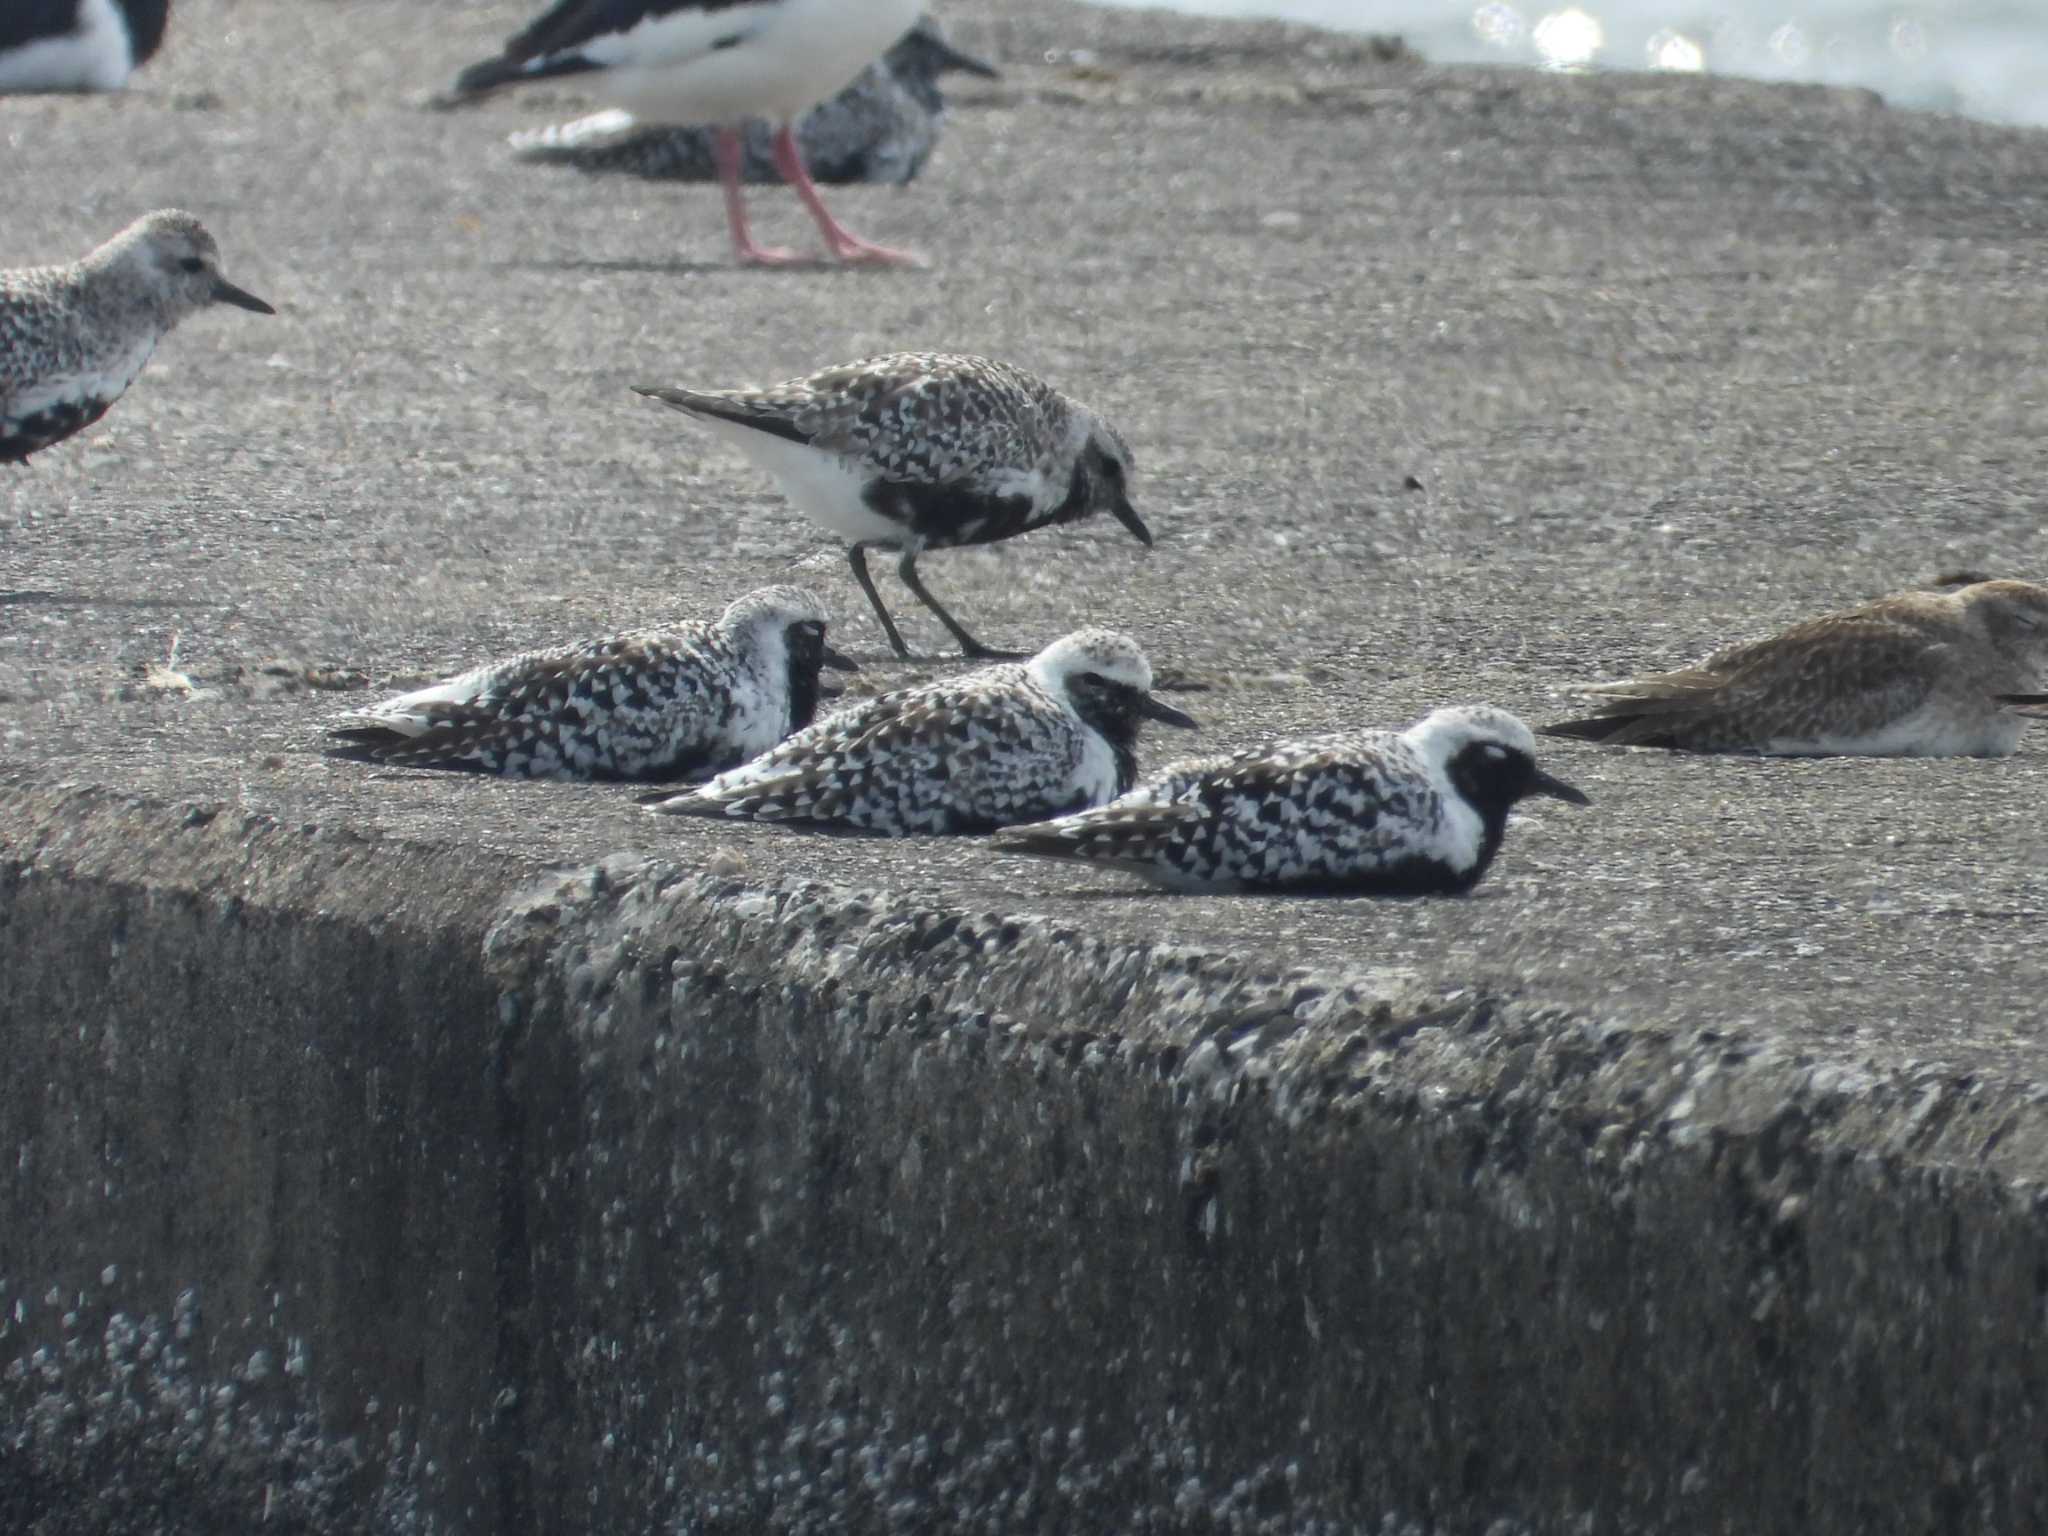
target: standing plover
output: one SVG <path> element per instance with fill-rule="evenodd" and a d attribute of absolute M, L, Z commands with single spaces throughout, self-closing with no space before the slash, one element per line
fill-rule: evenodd
<path fill-rule="evenodd" d="M 998 850 L 1114 866 L 1178 890 L 1213 892 L 1266 890 L 1344 894 L 1460 894 L 1474 887 L 1496 857 L 1511 807 L 1532 794 L 1586 805 L 1583 793 L 1537 768 L 1532 732 L 1518 718 L 1490 705 L 1440 708 L 1403 732 L 1356 730 L 1287 742 L 1230 756 L 1180 761 L 1107 805 L 997 834 Z"/>
<path fill-rule="evenodd" d="M 814 594 L 800 587 L 772 586 L 751 592 L 730 605 L 719 620 L 631 632 L 501 660 L 343 717 L 331 733 L 346 743 L 335 755 L 395 765 L 468 769 L 511 777 L 626 780 L 704 778 L 760 754 L 814 719 L 823 665 L 853 671 L 853 664 L 826 645 L 827 612 Z"/>
<path fill-rule="evenodd" d="M 867 570 L 865 551 L 871 546 L 899 551 L 898 576 L 972 657 L 1016 657 L 976 641 L 924 587 L 915 570 L 924 549 L 988 543 L 1107 510 L 1144 545 L 1152 538 L 1126 496 L 1134 462 L 1127 444 L 1107 422 L 1025 371 L 981 357 L 906 352 L 860 360 L 765 388 L 704 391 L 641 385 L 634 388 L 703 422 L 771 473 L 798 508 L 850 541 L 849 564 L 898 658 L 909 653 Z"/>
<path fill-rule="evenodd" d="M 1151 669 L 1136 643 L 1120 633 L 1089 629 L 1065 635 L 1024 664 L 1007 663 L 852 704 L 699 789 L 651 803 L 656 812 L 839 824 L 890 835 L 975 833 L 1100 803 L 1128 788 L 1136 776 L 1135 741 L 1143 719 L 1193 729 L 1194 720 L 1150 695 Z"/>
<path fill-rule="evenodd" d="M 167 24 L 170 0 L 6 0 L 0 7 L 0 93 L 56 91 L 116 91 L 159 49 Z"/>
<path fill-rule="evenodd" d="M 2014 752 L 2029 717 L 2016 711 L 2041 703 L 2037 691 L 2048 685 L 2048 587 L 2017 580 L 1978 581 L 1949 592 L 1907 591 L 1793 626 L 1774 636 L 1716 651 L 1690 669 L 1577 689 L 1602 699 L 1598 714 L 1543 727 L 1545 733 L 1613 744 L 1772 755 L 2000 756 Z"/>
<path fill-rule="evenodd" d="M 605 94 L 645 125 L 715 124 L 715 153 L 735 252 L 741 261 L 773 264 L 797 260 L 795 252 L 757 245 L 749 228 L 739 176 L 742 148 L 737 125 L 757 116 L 775 122 L 774 157 L 778 169 L 803 201 L 834 255 L 845 261 L 915 263 L 915 256 L 867 242 L 842 227 L 827 210 L 810 177 L 792 129 L 797 115 L 841 88 L 915 24 L 924 0 L 563 0 L 506 44 L 500 57 L 465 69 L 454 84 L 456 93 L 468 96 L 521 82 L 598 71 Z"/>
<path fill-rule="evenodd" d="M 216 242 L 190 213 L 162 209 L 141 218 L 80 260 L 67 265 L 0 271 L 0 462 L 26 463 L 28 456 L 79 431 L 104 415 L 145 366 L 162 337 L 189 313 L 215 303 L 227 303 L 268 315 L 273 308 L 220 276 Z"/>
<path fill-rule="evenodd" d="M 938 77 L 954 70 L 999 79 L 996 68 L 951 46 L 928 15 L 878 61 L 867 66 L 845 89 L 808 111 L 795 126 L 805 164 L 816 183 L 906 184 L 917 176 L 935 148 L 945 109 Z M 527 162 L 568 166 L 589 174 L 620 173 L 658 180 L 709 181 L 718 175 L 712 130 L 696 127 L 643 128 L 627 113 L 614 109 L 569 122 L 511 135 L 514 156 Z M 749 184 L 772 184 L 782 179 L 774 161 L 772 129 L 756 118 L 743 131 L 742 180 Z"/>

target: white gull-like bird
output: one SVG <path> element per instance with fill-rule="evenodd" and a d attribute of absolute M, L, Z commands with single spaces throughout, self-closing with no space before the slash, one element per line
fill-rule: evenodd
<path fill-rule="evenodd" d="M 190 213 L 163 209 L 142 217 L 80 260 L 62 265 L 0 271 L 0 463 L 26 463 L 29 456 L 95 423 L 135 380 L 164 335 L 190 313 L 220 302 L 271 315 L 271 306 L 221 277 L 216 241 Z"/>
<path fill-rule="evenodd" d="M 890 835 L 975 833 L 1100 803 L 1127 789 L 1136 777 L 1136 736 L 1144 719 L 1191 729 L 1195 721 L 1151 695 L 1151 668 L 1136 643 L 1121 633 L 1091 629 L 1065 635 L 1025 664 L 1010 663 L 853 703 L 752 761 L 697 789 L 650 803 L 656 812 L 842 825 Z"/>
<path fill-rule="evenodd" d="M 2026 727 L 2048 701 L 2048 587 L 2022 581 L 1989 579 L 1948 592 L 1912 590 L 1807 621 L 1769 637 L 1718 650 L 1689 669 L 1576 689 L 1599 700 L 1597 714 L 1542 727 L 1545 733 L 1611 744 L 1770 755 L 1999 756 L 2013 753 Z"/>
<path fill-rule="evenodd" d="M 844 228 L 826 208 L 809 175 L 793 131 L 794 120 L 809 107 L 841 89 L 917 22 L 924 0 L 563 0 L 507 43 L 499 57 L 464 69 L 455 82 L 456 94 L 466 96 L 524 82 L 588 73 L 604 96 L 645 125 L 716 125 L 715 149 L 735 252 L 742 261 L 774 264 L 798 259 L 792 251 L 758 245 L 749 228 L 740 178 L 742 147 L 737 125 L 756 117 L 775 123 L 774 160 L 816 222 L 832 253 L 843 261 L 915 263 L 913 255 L 867 242 Z"/>
<path fill-rule="evenodd" d="M 820 693 L 821 667 L 856 668 L 826 644 L 827 612 L 816 595 L 803 588 L 771 585 L 734 601 L 718 620 L 636 631 L 512 657 L 346 715 L 333 728 L 336 755 L 392 765 L 466 769 L 510 777 L 628 780 L 703 778 L 754 757 L 812 721 Z"/>
<path fill-rule="evenodd" d="M 1438 709 L 1405 731 L 1344 731 L 1225 756 L 1177 762 L 1108 805 L 997 834 L 998 850 L 1116 867 L 1176 890 L 1203 892 L 1271 891 L 1385 895 L 1461 894 L 1479 882 L 1499 850 L 1510 810 L 1527 796 L 1544 795 L 1584 806 L 1585 795 L 1536 766 L 1533 734 L 1517 717 L 1490 705 Z"/>
<path fill-rule="evenodd" d="M 23 92 L 102 92 L 122 90 L 133 71 L 153 56 L 161 44 L 167 24 L 170 0 L 5 0 L 0 5 L 0 94 Z"/>
<path fill-rule="evenodd" d="M 706 391 L 646 385 L 634 387 L 703 423 L 770 473 L 796 507 L 849 541 L 849 564 L 899 658 L 910 654 L 875 588 L 864 558 L 869 546 L 899 551 L 898 577 L 945 626 L 968 657 L 1017 657 L 977 641 L 926 589 L 916 574 L 916 559 L 926 549 L 989 543 L 1107 510 L 1142 544 L 1153 540 L 1127 497 L 1134 461 L 1125 440 L 1101 417 L 1023 370 L 978 356 L 901 352 L 865 359 L 764 388 Z"/>

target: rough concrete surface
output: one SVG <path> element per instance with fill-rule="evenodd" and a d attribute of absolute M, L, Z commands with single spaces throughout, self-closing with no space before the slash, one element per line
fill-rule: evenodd
<path fill-rule="evenodd" d="M 1029 365 L 1112 415 L 1138 450 L 1149 552 L 1105 522 L 924 562 L 933 587 L 975 630 L 1016 645 L 1109 621 L 1186 680 L 1210 746 L 1484 698 L 1544 718 L 1570 679 L 1621 675 L 1959 567 L 2042 577 L 2040 277 L 2048 137 L 1887 109 L 1869 94 L 1688 79 L 1436 70 L 1319 34 L 1020 0 L 955 0 L 944 17 L 1006 80 L 961 91 L 939 156 L 913 188 L 833 190 L 849 224 L 932 255 L 926 272 L 735 271 L 713 190 L 556 178 L 510 160 L 506 132 L 585 105 L 569 92 L 438 115 L 413 104 L 520 23 L 519 5 L 189 0 L 137 90 L 116 100 L 0 99 L 8 170 L 0 265 L 73 256 L 151 205 L 188 205 L 219 235 L 227 273 L 281 310 L 188 321 L 103 424 L 0 484 L 0 1129 L 5 1129 L 0 1523 L 31 1530 L 792 1530 L 2019 1530 L 2048 1527 L 2041 802 L 2048 745 L 1996 763 L 1699 760 L 1556 745 L 1549 764 L 1595 799 L 1519 819 L 1493 876 L 1462 902 L 1188 900 L 949 842 L 893 844 L 642 817 L 624 790 L 366 771 L 318 752 L 340 685 L 406 681 L 507 649 L 718 607 L 747 586 L 801 571 L 834 601 L 869 687 L 926 673 L 890 662 L 833 545 L 741 463 L 628 385 L 761 380 L 896 346 L 978 349 Z M 758 190 L 763 238 L 810 238 L 791 197 Z M 944 638 L 882 579 L 918 645 Z"/>

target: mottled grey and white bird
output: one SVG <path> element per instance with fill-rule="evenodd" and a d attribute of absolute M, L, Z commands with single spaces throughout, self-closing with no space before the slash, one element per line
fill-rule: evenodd
<path fill-rule="evenodd" d="M 273 308 L 221 276 L 216 242 L 194 216 L 178 210 L 159 210 L 141 218 L 80 260 L 64 265 L 0 271 L 0 463 L 18 462 L 96 422 L 134 381 L 163 337 L 186 315 L 216 303 L 227 303 L 268 315 Z"/>
<path fill-rule="evenodd" d="M 890 835 L 975 833 L 1099 803 L 1131 786 L 1136 774 L 1135 743 L 1142 720 L 1193 729 L 1193 719 L 1151 696 L 1151 667 L 1135 642 L 1120 633 L 1089 628 L 1066 635 L 1023 664 L 1008 663 L 854 703 L 698 789 L 650 803 L 655 812 L 837 824 Z"/>
<path fill-rule="evenodd" d="M 393 765 L 466 769 L 511 777 L 620 780 L 703 778 L 746 761 L 812 722 L 819 698 L 821 667 L 858 670 L 826 643 L 827 612 L 815 594 L 796 586 L 767 586 L 732 602 L 718 620 L 636 631 L 498 661 L 345 716 L 331 733 L 346 743 L 335 755 Z"/>
<path fill-rule="evenodd" d="M 1358 730 L 1286 742 L 1234 755 L 1181 761 L 1107 805 L 997 834 L 998 850 L 1111 866 L 1178 890 L 1201 892 L 1283 891 L 1301 893 L 1400 895 L 1464 893 L 1478 883 L 1498 852 L 1510 810 L 1525 797 L 1542 794 L 1583 806 L 1585 795 L 1537 767 L 1530 729 L 1513 715 L 1489 705 L 1440 708 L 1404 731 Z"/>
<path fill-rule="evenodd" d="M 870 546 L 899 551 L 898 577 L 945 626 L 968 657 L 1019 657 L 1022 653 L 992 649 L 974 638 L 925 588 L 915 570 L 923 550 L 988 543 L 1107 510 L 1144 545 L 1153 540 L 1126 495 L 1135 463 L 1124 439 L 1101 417 L 1022 369 L 977 356 L 901 352 L 865 359 L 764 388 L 705 391 L 645 385 L 634 387 L 703 423 L 774 476 L 795 506 L 850 542 L 849 563 L 898 657 L 910 654 L 874 587 L 864 556 Z"/>
<path fill-rule="evenodd" d="M 23 92 L 100 92 L 121 90 L 132 73 L 156 53 L 166 29 L 171 0 L 6 0 L 0 7 L 0 94 Z"/>
<path fill-rule="evenodd" d="M 1001 78 L 993 66 L 952 46 L 929 15 L 836 95 L 814 106 L 794 126 L 802 157 L 815 182 L 905 185 L 919 174 L 936 147 L 946 108 L 938 79 L 955 70 L 990 79 Z M 718 176 L 714 130 L 702 127 L 649 127 L 637 123 L 630 114 L 615 108 L 568 122 L 514 133 L 509 140 L 516 158 L 531 163 L 566 166 L 590 174 L 621 173 L 654 180 L 711 181 Z M 742 129 L 741 181 L 751 185 L 779 183 L 771 127 L 756 118 Z"/>
<path fill-rule="evenodd" d="M 2048 586 L 1993 579 L 1946 592 L 1910 590 L 1799 624 L 1770 637 L 1718 650 L 1692 668 L 1574 690 L 1601 699 L 1598 714 L 1542 727 L 1545 733 L 1611 744 L 1770 755 L 2001 756 L 2014 751 L 2032 713 L 2048 699 Z"/>
<path fill-rule="evenodd" d="M 644 125 L 717 125 L 714 146 L 735 253 L 741 261 L 774 264 L 798 259 L 793 251 L 759 246 L 750 232 L 739 175 L 742 148 L 736 125 L 757 117 L 775 123 L 773 147 L 777 167 L 804 203 L 835 256 L 844 261 L 915 263 L 915 256 L 863 240 L 840 225 L 825 207 L 808 173 L 792 127 L 797 115 L 842 88 L 915 24 L 924 0 L 562 0 L 507 43 L 499 57 L 470 67 L 457 76 L 455 94 L 469 96 L 530 81 L 587 73 L 598 90 Z"/>

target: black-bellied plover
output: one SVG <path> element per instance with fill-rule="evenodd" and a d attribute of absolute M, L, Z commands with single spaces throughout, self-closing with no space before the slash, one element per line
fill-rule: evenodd
<path fill-rule="evenodd" d="M 625 780 L 704 778 L 750 759 L 812 722 L 819 696 L 821 667 L 855 668 L 826 644 L 827 611 L 815 595 L 804 588 L 771 585 L 732 602 L 719 620 L 637 631 L 512 657 L 344 716 L 331 733 L 346 743 L 335 755 L 402 766 L 466 769 L 512 777 Z"/>
<path fill-rule="evenodd" d="M 0 7 L 0 93 L 60 91 L 116 91 L 159 49 L 167 24 L 170 0 L 6 0 Z"/>
<path fill-rule="evenodd" d="M 998 79 L 996 68 L 951 46 L 928 15 L 879 60 L 866 67 L 846 88 L 808 111 L 795 126 L 802 158 L 816 183 L 906 184 L 917 176 L 935 148 L 946 109 L 938 78 L 953 70 Z M 514 156 L 527 162 L 570 167 L 589 174 L 618 173 L 658 180 L 709 181 L 718 175 L 713 130 L 700 127 L 642 127 L 626 112 L 613 109 L 569 122 L 511 135 Z M 782 180 L 774 159 L 772 128 L 756 118 L 744 125 L 741 177 L 746 184 L 773 184 Z"/>
<path fill-rule="evenodd" d="M 1981 581 L 1945 592 L 1914 589 L 1805 622 L 1770 637 L 1714 651 L 1691 669 L 1573 690 L 1600 698 L 1598 714 L 1542 727 L 1545 733 L 1611 744 L 1770 755 L 1999 756 L 2015 751 L 2040 690 L 2048 684 L 2048 588 L 2019 580 Z"/>
<path fill-rule="evenodd" d="M 562 0 L 507 44 L 499 57 L 464 70 L 454 84 L 458 95 L 471 95 L 528 81 L 592 72 L 599 89 L 643 125 L 717 125 L 713 143 L 734 247 L 740 261 L 774 264 L 796 260 L 795 252 L 758 245 L 749 228 L 739 175 L 742 147 L 736 125 L 754 117 L 773 121 L 775 165 L 805 204 L 834 255 L 844 261 L 915 263 L 913 255 L 867 242 L 844 228 L 827 210 L 807 171 L 792 125 L 801 112 L 842 88 L 915 24 L 924 0 Z"/>
<path fill-rule="evenodd" d="M 641 385 L 634 388 L 703 422 L 773 475 L 796 507 L 850 541 L 849 563 L 898 657 L 910 655 L 868 572 L 864 552 L 872 546 L 899 551 L 898 576 L 972 657 L 1016 657 L 978 642 L 926 589 L 916 574 L 916 557 L 926 549 L 989 543 L 1107 510 L 1141 543 L 1152 539 L 1127 497 L 1134 459 L 1124 439 L 1102 418 L 1021 369 L 976 356 L 903 352 L 868 358 L 768 387 L 709 391 Z"/>
<path fill-rule="evenodd" d="M 0 271 L 0 462 L 26 463 L 29 455 L 78 432 L 104 415 L 146 365 L 162 337 L 188 314 L 218 302 L 268 314 L 273 308 L 220 276 L 216 241 L 190 213 L 161 209 L 138 220 L 80 260 L 65 265 Z"/>
<path fill-rule="evenodd" d="M 1142 720 L 1193 729 L 1195 721 L 1151 695 L 1151 668 L 1136 643 L 1121 633 L 1091 629 L 1065 635 L 1024 664 L 1010 663 L 857 702 L 833 714 L 763 755 L 693 791 L 662 799 L 649 807 L 659 812 L 845 825 L 887 835 L 974 833 L 1100 803 L 1128 788 L 1136 776 L 1135 743 Z"/>
<path fill-rule="evenodd" d="M 1489 705 L 1438 709 L 1405 731 L 1355 730 L 1290 741 L 1232 755 L 1179 762 L 1105 806 L 997 834 L 998 850 L 1113 866 L 1174 889 L 1204 892 L 1277 891 L 1335 894 L 1460 894 L 1477 884 L 1497 854 L 1511 808 L 1526 797 L 1540 794 L 1584 806 L 1585 795 L 1537 767 L 1531 730 L 1513 715 Z"/>

